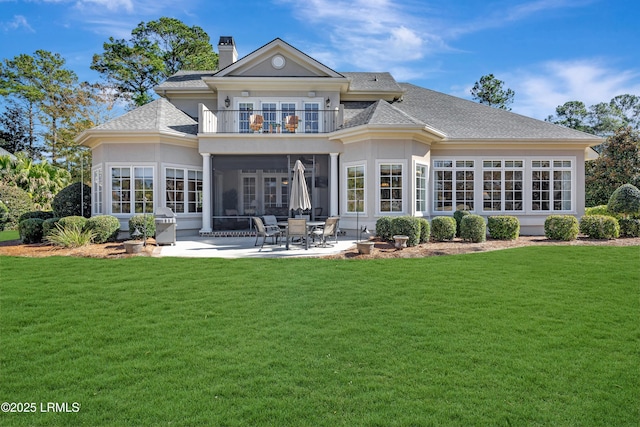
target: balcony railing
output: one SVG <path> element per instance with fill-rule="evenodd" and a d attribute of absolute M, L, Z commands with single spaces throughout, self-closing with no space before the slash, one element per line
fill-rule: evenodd
<path fill-rule="evenodd" d="M 265 110 L 257 111 L 235 110 L 213 111 L 200 104 L 199 132 L 204 133 L 280 134 L 313 134 L 333 132 L 337 129 L 339 115 L 337 110 Z"/>

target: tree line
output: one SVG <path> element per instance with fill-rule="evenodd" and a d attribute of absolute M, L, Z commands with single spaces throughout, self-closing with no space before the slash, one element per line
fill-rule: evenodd
<path fill-rule="evenodd" d="M 142 22 L 132 30 L 129 40 L 111 38 L 103 44 L 103 53 L 93 55 L 91 68 L 100 74 L 103 81 L 99 83 L 81 82 L 59 54 L 39 49 L 32 55 L 22 54 L 10 59 L 3 59 L 0 65 L 0 93 L 5 110 L 0 114 L 0 146 L 12 153 L 23 153 L 21 158 L 36 161 L 48 159 L 53 167 L 62 167 L 70 174 L 72 181 L 90 182 L 90 177 L 84 171 L 83 165 L 90 165 L 90 154 L 74 143 L 74 138 L 83 131 L 96 126 L 112 118 L 114 105 L 120 103 L 129 109 L 146 104 L 153 99 L 152 89 L 170 76 L 181 70 L 217 70 L 218 58 L 205 31 L 197 26 L 190 27 L 175 18 L 163 17 L 155 21 Z M 639 130 L 640 126 L 640 96 L 623 94 L 587 108 L 583 102 L 574 100 L 557 107 L 554 115 L 550 115 L 545 121 L 607 138 L 606 142 L 597 148 L 599 159 L 587 164 L 587 205 L 599 204 L 614 184 L 640 184 Z M 480 103 L 509 111 L 516 93 L 505 86 L 504 82 L 490 74 L 480 77 L 471 90 L 472 99 Z"/>

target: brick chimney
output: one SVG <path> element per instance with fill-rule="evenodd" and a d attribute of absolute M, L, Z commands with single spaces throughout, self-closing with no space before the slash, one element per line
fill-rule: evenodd
<path fill-rule="evenodd" d="M 238 56 L 233 38 L 234 37 L 228 36 L 221 36 L 219 40 L 218 46 L 219 52 L 219 70 L 221 70 L 236 62 L 238 58 Z"/>

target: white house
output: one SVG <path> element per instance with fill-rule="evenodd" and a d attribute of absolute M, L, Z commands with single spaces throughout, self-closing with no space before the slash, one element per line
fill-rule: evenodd
<path fill-rule="evenodd" d="M 310 213 L 313 217 L 339 216 L 341 229 L 356 229 L 356 214 L 360 223 L 373 228 L 379 216 L 410 215 L 429 218 L 441 215 L 452 215 L 456 209 L 466 209 L 483 216 L 512 215 L 519 217 L 522 234 L 542 234 L 545 217 L 551 214 L 584 214 L 584 164 L 591 147 L 603 141 L 598 137 L 398 81 L 386 72 L 336 72 L 278 38 L 238 60 L 232 37 L 221 37 L 219 44 L 220 71 L 181 71 L 154 89 L 161 98 L 79 135 L 78 142 L 92 149 L 93 214 L 110 214 L 120 218 L 124 227 L 130 217 L 145 210 L 150 213 L 165 205 L 177 212 L 179 232 L 208 234 L 223 230 L 249 228 L 251 215 L 273 214 L 287 218 L 292 166 L 298 158 L 304 162 L 313 207 Z"/>

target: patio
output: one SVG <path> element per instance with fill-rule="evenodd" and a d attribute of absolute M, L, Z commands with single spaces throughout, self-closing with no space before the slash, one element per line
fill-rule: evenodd
<path fill-rule="evenodd" d="M 305 257 L 317 257 L 337 254 L 354 246 L 356 242 L 353 236 L 339 236 L 337 243 L 333 242 L 325 247 L 316 247 L 312 242 L 307 251 L 302 245 L 292 244 L 289 250 L 286 249 L 286 242 L 282 241 L 280 245 L 269 244 L 270 240 L 260 249 L 261 238 L 258 242 L 258 246 L 254 245 L 256 241 L 256 237 L 211 237 L 185 236 L 178 239 L 174 246 L 159 246 L 153 256 L 170 257 L 235 258 L 282 258 Z"/>

